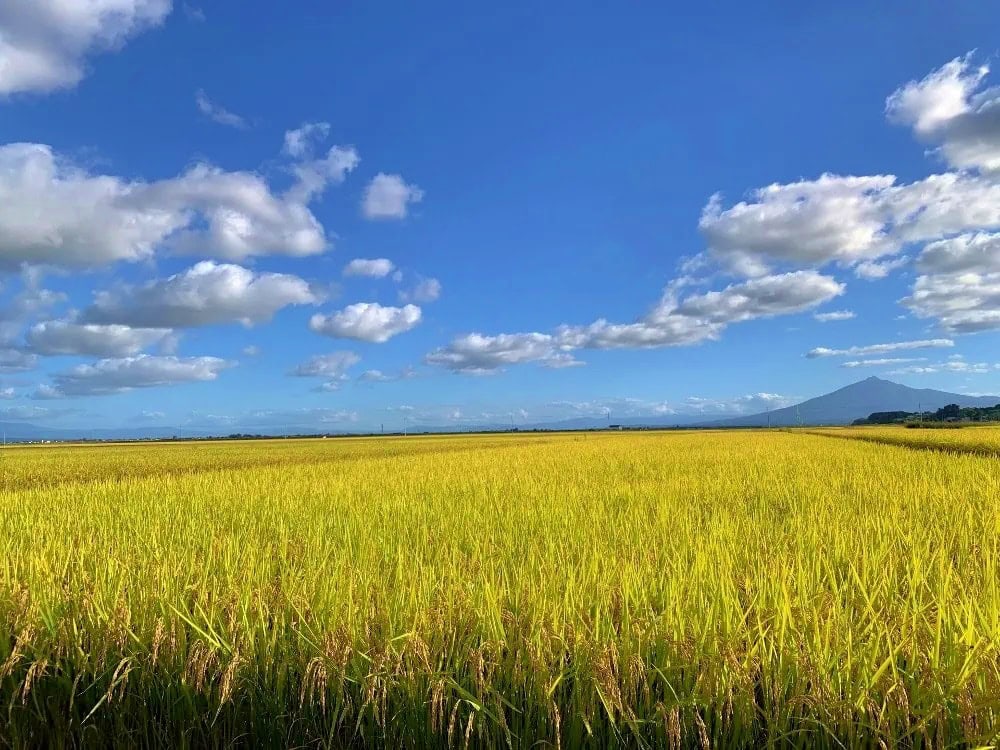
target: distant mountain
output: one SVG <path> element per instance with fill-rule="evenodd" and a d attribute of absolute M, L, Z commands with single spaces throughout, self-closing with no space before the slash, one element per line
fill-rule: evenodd
<path fill-rule="evenodd" d="M 798 405 L 758 414 L 701 423 L 697 426 L 747 427 L 756 426 L 791 426 L 799 424 L 812 425 L 836 425 L 849 424 L 855 420 L 879 411 L 933 411 L 949 404 L 957 404 L 964 407 L 987 407 L 1000 403 L 1000 396 L 977 397 L 928 389 L 915 389 L 873 376 L 827 394 L 805 401 Z"/>
<path fill-rule="evenodd" d="M 739 427 L 849 424 L 874 412 L 897 411 L 934 411 L 951 403 L 964 407 L 992 407 L 1000 402 L 1000 396 L 976 397 L 928 389 L 915 389 L 874 376 L 824 395 L 805 401 L 798 405 L 763 413 L 736 417 L 698 413 L 620 417 L 613 417 L 611 423 L 628 428 L 716 427 Z M 173 427 L 132 427 L 85 430 L 77 428 L 53 428 L 18 422 L 0 422 L 0 427 L 7 442 L 94 440 L 134 440 L 178 437 L 195 438 L 242 433 L 279 435 L 290 434 L 319 434 L 327 431 L 307 427 L 273 428 L 234 426 L 208 431 Z M 606 429 L 609 425 L 607 416 L 573 418 L 555 421 L 517 424 L 519 431 L 545 430 L 583 430 Z M 409 424 L 407 430 L 411 433 L 431 433 L 505 431 L 510 430 L 510 422 L 500 422 L 458 425 Z"/>

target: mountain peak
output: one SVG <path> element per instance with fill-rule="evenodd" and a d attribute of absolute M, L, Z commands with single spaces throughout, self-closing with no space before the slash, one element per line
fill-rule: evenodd
<path fill-rule="evenodd" d="M 799 424 L 848 424 L 857 419 L 867 417 L 872 413 L 886 411 L 932 411 L 952 403 L 962 406 L 991 406 L 1000 401 L 1000 397 L 977 397 L 928 389 L 916 389 L 875 376 L 871 376 L 834 391 L 808 400 L 794 406 L 754 415 L 716 421 L 706 424 L 728 426 L 793 426 Z"/>

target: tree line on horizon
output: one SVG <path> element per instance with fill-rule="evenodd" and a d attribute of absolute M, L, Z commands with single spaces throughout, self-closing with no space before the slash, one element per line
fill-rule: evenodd
<path fill-rule="evenodd" d="M 856 426 L 873 425 L 905 424 L 915 426 L 925 423 L 934 424 L 970 422 L 1000 422 L 1000 403 L 989 407 L 962 407 L 957 404 L 949 404 L 935 411 L 916 412 L 898 411 L 875 412 L 866 417 L 855 420 L 852 424 Z"/>

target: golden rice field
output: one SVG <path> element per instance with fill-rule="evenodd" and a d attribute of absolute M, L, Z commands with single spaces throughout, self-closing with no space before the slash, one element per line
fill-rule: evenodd
<path fill-rule="evenodd" d="M 921 428 L 909 429 L 898 426 L 870 426 L 839 428 L 822 428 L 807 430 L 813 434 L 820 434 L 923 449 L 951 451 L 1000 457 L 1000 429 L 995 426 L 976 426 L 966 425 L 959 429 L 939 429 Z"/>
<path fill-rule="evenodd" d="M 0 455 L 0 741 L 10 747 L 701 747 L 989 747 L 1000 739 L 1000 460 L 974 452 L 914 450 L 905 441 L 963 441 L 967 431 L 896 432 L 900 445 L 791 431 L 565 434 L 9 448 Z M 1000 431 L 981 430 L 968 439 L 997 444 Z"/>

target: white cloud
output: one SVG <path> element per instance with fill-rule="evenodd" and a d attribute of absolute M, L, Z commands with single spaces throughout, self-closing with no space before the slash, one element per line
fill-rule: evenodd
<path fill-rule="evenodd" d="M 853 369 L 867 367 L 883 367 L 892 365 L 903 364 L 925 361 L 926 358 L 879 358 L 877 359 L 853 360 L 841 363 L 841 367 Z"/>
<path fill-rule="evenodd" d="M 162 22 L 171 9 L 171 0 L 4 0 L 0 5 L 0 96 L 21 92 L 46 92 L 75 85 L 85 76 L 86 58 L 96 53 L 121 47 L 131 37 Z"/>
<path fill-rule="evenodd" d="M 968 272 L 958 274 L 924 275 L 917 278 L 910 296 L 902 300 L 918 318 L 932 317 L 937 319 L 945 330 L 956 333 L 972 333 L 1000 329 L 1000 273 L 983 273 Z"/>
<path fill-rule="evenodd" d="M 14 388 L 10 387 L 6 387 L 1 389 L 0 390 L 0 399 L 7 400 L 11 400 L 16 398 L 16 393 Z"/>
<path fill-rule="evenodd" d="M 93 364 L 80 365 L 68 371 L 53 376 L 54 385 L 35 393 L 36 398 L 108 395 L 120 393 L 140 388 L 174 385 L 179 383 L 212 381 L 216 379 L 221 371 L 232 365 L 228 361 L 214 357 L 197 357 L 181 358 L 173 356 L 155 356 L 143 354 L 133 357 L 102 359 Z"/>
<path fill-rule="evenodd" d="M 0 266 L 13 267 L 26 263 L 82 268 L 147 259 L 159 248 L 232 260 L 265 255 L 309 256 L 324 252 L 328 246 L 324 229 L 306 204 L 335 173 L 314 166 L 307 168 L 309 184 L 300 182 L 284 196 L 275 195 L 261 176 L 247 172 L 229 172 L 201 163 L 175 178 L 150 183 L 91 173 L 77 167 L 45 145 L 21 143 L 0 146 Z"/>
<path fill-rule="evenodd" d="M 23 287 L 4 308 L 0 309 L 0 344 L 8 345 L 18 338 L 26 322 L 43 312 L 67 300 L 66 294 L 45 289 L 39 286 L 41 280 L 36 273 L 24 272 L 22 276 Z"/>
<path fill-rule="evenodd" d="M 27 346 L 33 352 L 44 355 L 79 355 L 103 357 L 122 357 L 136 354 L 153 345 L 161 342 L 173 332 L 168 328 L 134 328 L 124 325 L 81 324 L 74 321 L 57 321 L 41 322 L 30 328 L 26 335 Z"/>
<path fill-rule="evenodd" d="M 401 308 L 385 306 L 372 302 L 354 304 L 330 315 L 317 314 L 312 317 L 309 324 L 310 329 L 317 333 L 337 338 L 346 338 L 377 343 L 383 343 L 395 336 L 410 330 L 418 325 L 422 317 L 422 312 L 419 307 L 409 304 Z"/>
<path fill-rule="evenodd" d="M 285 198 L 298 202 L 307 203 L 323 192 L 329 184 L 342 184 L 346 178 L 360 163 L 360 157 L 352 146 L 336 146 L 331 147 L 323 158 L 298 162 L 291 167 L 297 182 L 288 192 Z"/>
<path fill-rule="evenodd" d="M 985 177 L 962 173 L 934 174 L 913 183 L 897 184 L 894 176 L 847 177 L 825 174 L 815 180 L 773 185 L 751 192 L 751 199 L 724 210 L 720 196 L 713 196 L 703 211 L 699 226 L 708 243 L 711 256 L 730 271 L 747 276 L 763 275 L 777 265 L 818 268 L 831 263 L 854 267 L 861 278 L 882 278 L 906 261 L 891 259 L 905 244 L 931 241 L 966 231 L 1000 226 L 1000 185 Z"/>
<path fill-rule="evenodd" d="M 365 218 L 372 219 L 404 219 L 408 214 L 409 205 L 420 202 L 423 198 L 423 191 L 417 186 L 407 184 L 399 174 L 378 173 L 371 181 L 366 188 L 362 204 L 362 213 Z"/>
<path fill-rule="evenodd" d="M 398 296 L 401 302 L 405 302 L 428 303 L 433 302 L 440 298 L 442 287 L 441 283 L 435 278 L 423 278 L 410 291 L 400 291 Z"/>
<path fill-rule="evenodd" d="M 943 372 L 967 374 L 984 374 L 1000 369 L 1000 365 L 992 365 L 988 363 L 972 363 L 961 360 L 949 360 L 949 361 L 927 365 L 917 365 L 905 367 L 890 371 L 889 375 L 928 374 L 934 374 Z"/>
<path fill-rule="evenodd" d="M 261 354 L 261 350 L 259 346 L 255 345 L 248 345 L 242 349 L 242 353 L 246 356 L 253 357 L 259 356 Z"/>
<path fill-rule="evenodd" d="M 487 374 L 511 365 L 529 362 L 545 362 L 559 355 L 556 336 L 540 333 L 520 333 L 485 336 L 476 332 L 455 339 L 446 347 L 435 350 L 426 356 L 425 360 L 428 364 L 442 366 L 457 372 L 469 374 Z"/>
<path fill-rule="evenodd" d="M 342 274 L 349 277 L 360 277 L 383 278 L 389 275 L 395 268 L 394 264 L 387 258 L 367 259 L 357 258 L 350 261 L 343 269 Z"/>
<path fill-rule="evenodd" d="M 343 379 L 349 369 L 361 361 L 360 356 L 350 351 L 339 351 L 328 354 L 315 356 L 297 367 L 291 374 L 302 377 L 322 377 L 330 379 Z"/>
<path fill-rule="evenodd" d="M 1000 272 L 1000 234 L 977 233 L 962 235 L 929 244 L 924 248 L 917 260 L 918 270 L 923 274 L 949 274 L 969 272 Z"/>
<path fill-rule="evenodd" d="M 864 261 L 858 264 L 854 268 L 854 272 L 857 277 L 866 280 L 873 281 L 885 278 L 894 271 L 908 264 L 909 258 L 905 256 L 879 261 Z"/>
<path fill-rule="evenodd" d="M 239 129 L 244 129 L 248 128 L 248 123 L 244 118 L 211 101 L 204 91 L 199 89 L 195 95 L 195 101 L 198 108 L 201 113 L 216 123 Z"/>
<path fill-rule="evenodd" d="M 270 273 L 256 273 L 240 266 L 203 261 L 186 270 L 165 279 L 152 281 L 142 286 L 96 293 L 93 305 L 82 315 L 87 323 L 116 323 L 138 327 L 191 327 L 239 321 L 246 326 L 270 320 L 275 313 L 286 306 L 312 304 L 321 301 L 321 297 L 307 282 L 293 275 Z"/>
<path fill-rule="evenodd" d="M 379 382 L 390 382 L 395 379 L 391 376 L 384 373 L 380 370 L 376 369 L 372 369 L 364 372 L 359 376 L 359 380 L 372 383 Z"/>
<path fill-rule="evenodd" d="M 685 399 L 682 405 L 677 406 L 678 411 L 686 413 L 717 414 L 733 414 L 737 415 L 752 414 L 783 408 L 794 403 L 796 399 L 784 395 L 765 392 L 760 392 L 729 398 L 707 398 L 692 396 Z"/>
<path fill-rule="evenodd" d="M 713 256 L 727 265 L 756 276 L 766 272 L 769 263 L 784 262 L 800 265 L 821 265 L 833 261 L 848 264 L 885 255 L 894 249 L 885 232 L 886 220 L 878 204 L 878 198 L 894 185 L 895 178 L 890 175 L 859 177 L 825 174 L 816 180 L 781 185 L 775 184 L 753 191 L 750 199 L 723 210 L 721 196 L 713 196 L 703 211 L 699 225 Z"/>
<path fill-rule="evenodd" d="M 575 349 L 649 348 L 688 345 L 717 338 L 729 324 L 803 311 L 819 305 L 841 294 L 845 287 L 832 278 L 809 270 L 758 278 L 717 290 L 680 299 L 679 291 L 686 283 L 685 279 L 678 280 L 667 287 L 659 303 L 639 321 L 626 324 L 614 324 L 602 319 L 585 326 L 561 326 L 552 334 L 535 332 L 486 336 L 476 333 L 461 337 L 427 355 L 425 362 L 463 373 L 482 374 L 525 362 L 537 362 L 550 367 L 572 366 L 579 363 L 569 354 Z"/>
<path fill-rule="evenodd" d="M 0 373 L 9 373 L 29 371 L 35 368 L 38 362 L 38 358 L 35 354 L 14 348 L 0 348 Z"/>
<path fill-rule="evenodd" d="M 857 316 L 853 311 L 847 310 L 843 310 L 841 311 L 833 311 L 822 313 L 817 313 L 812 316 L 819 322 L 831 322 L 844 321 L 853 319 Z"/>
<path fill-rule="evenodd" d="M 940 154 L 953 168 L 992 171 L 1000 169 L 1000 90 L 993 88 L 981 89 L 982 84 L 989 72 L 989 66 L 972 66 L 970 54 L 951 61 L 919 81 L 911 81 L 892 94 L 886 101 L 886 111 L 890 120 L 913 128 L 918 137 L 926 141 L 940 143 Z"/>
<path fill-rule="evenodd" d="M 305 123 L 298 129 L 289 130 L 285 133 L 283 152 L 294 160 L 291 170 L 296 178 L 296 183 L 287 193 L 288 198 L 298 202 L 307 203 L 322 192 L 330 184 L 342 184 L 346 178 L 360 163 L 360 156 L 354 147 L 333 145 L 321 159 L 314 156 L 317 146 L 329 136 L 330 127 L 327 122 Z"/>
<path fill-rule="evenodd" d="M 57 388 L 47 384 L 40 384 L 30 397 L 36 400 L 52 400 L 64 398 L 64 394 L 60 392 Z"/>
<path fill-rule="evenodd" d="M 358 378 L 361 382 L 376 383 L 391 382 L 412 379 L 418 377 L 418 372 L 412 366 L 408 366 L 396 373 L 386 373 L 377 369 L 368 370 L 362 373 Z"/>
<path fill-rule="evenodd" d="M 935 318 L 945 330 L 957 333 L 970 333 L 1000 329 L 1000 234 L 977 233 L 961 235 L 929 244 L 923 250 L 917 260 L 917 266 L 920 273 L 915 282 L 910 296 L 901 300 L 918 318 Z"/>
<path fill-rule="evenodd" d="M 330 131 L 330 124 L 322 121 L 313 123 L 305 123 L 299 128 L 286 131 L 284 139 L 284 153 L 296 159 L 301 159 L 311 156 L 317 143 L 326 139 Z"/>
<path fill-rule="evenodd" d="M 560 342 L 568 348 L 644 348 L 684 345 L 717 338 L 728 324 L 804 311 L 830 300 L 843 293 L 844 286 L 830 277 L 811 271 L 799 271 L 757 278 L 716 290 L 678 300 L 676 283 L 668 287 L 658 305 L 639 321 L 631 324 L 611 324 L 603 320 L 581 327 L 562 327 L 559 331 Z"/>
<path fill-rule="evenodd" d="M 814 348 L 805 355 L 809 358 L 815 358 L 837 356 L 857 356 L 862 357 L 900 351 L 930 348 L 949 348 L 954 346 L 954 341 L 950 339 L 929 339 L 927 340 L 916 340 L 886 343 L 862 346 L 855 346 L 845 349 L 834 349 L 822 347 Z"/>

